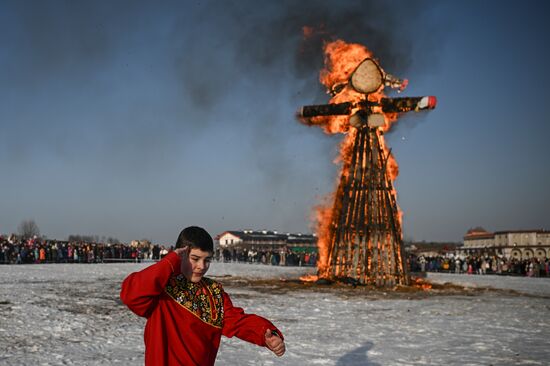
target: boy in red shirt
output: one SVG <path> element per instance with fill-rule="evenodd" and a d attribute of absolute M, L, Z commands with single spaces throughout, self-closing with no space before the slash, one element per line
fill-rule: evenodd
<path fill-rule="evenodd" d="M 282 333 L 269 321 L 257 315 L 244 313 L 243 309 L 233 306 L 230 298 L 219 283 L 204 276 L 209 268 L 213 252 L 213 239 L 204 229 L 193 226 L 185 229 L 181 232 L 176 243 L 176 249 L 157 263 L 141 271 L 130 274 L 123 282 L 120 295 L 123 302 L 136 314 L 147 318 L 144 335 L 146 365 L 181 365 L 206 366 L 214 364 L 222 335 L 229 337 L 235 336 L 249 342 L 266 347 L 280 357 L 285 353 L 285 346 Z"/>

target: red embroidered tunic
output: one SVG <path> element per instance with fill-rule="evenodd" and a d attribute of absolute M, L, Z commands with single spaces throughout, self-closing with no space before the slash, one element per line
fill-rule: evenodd
<path fill-rule="evenodd" d="M 123 302 L 136 314 L 147 318 L 144 336 L 146 365 L 178 365 L 203 366 L 214 365 L 222 334 L 227 337 L 236 336 L 244 340 L 265 347 L 265 333 L 267 329 L 275 331 L 282 337 L 282 333 L 269 321 L 257 315 L 245 314 L 243 309 L 234 306 L 220 284 L 205 277 L 198 283 L 189 282 L 180 272 L 180 257 L 172 251 L 157 263 L 141 271 L 130 274 L 123 282 L 120 296 Z"/>

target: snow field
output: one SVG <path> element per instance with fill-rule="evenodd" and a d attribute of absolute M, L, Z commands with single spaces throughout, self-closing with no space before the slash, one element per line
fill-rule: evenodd
<path fill-rule="evenodd" d="M 439 283 L 451 282 L 470 287 L 494 287 L 503 291 L 480 291 L 449 296 L 441 295 L 416 299 L 355 296 L 353 292 L 303 291 L 265 288 L 261 290 L 233 281 L 227 281 L 226 290 L 232 297 L 234 304 L 272 320 L 284 333 L 288 352 L 280 359 L 267 350 L 239 340 L 223 338 L 216 365 L 438 365 L 550 365 L 550 279 L 442 274 L 428 274 L 428 280 Z M 151 264 L 67 264 L 0 266 L 0 365 L 134 365 L 143 363 L 143 328 L 146 321 L 131 313 L 118 299 L 120 284 L 126 275 Z M 296 278 L 305 273 L 313 273 L 315 269 L 278 267 L 251 264 L 213 263 L 209 275 L 223 282 L 229 278 Z"/>

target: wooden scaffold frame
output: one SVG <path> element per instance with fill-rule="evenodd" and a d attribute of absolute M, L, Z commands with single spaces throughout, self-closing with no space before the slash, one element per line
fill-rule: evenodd
<path fill-rule="evenodd" d="M 387 157 L 380 143 L 381 129 L 365 127 L 356 130 L 351 159 L 343 168 L 332 211 L 333 216 L 329 233 L 330 237 L 329 252 L 329 267 L 323 277 L 338 279 L 350 279 L 360 284 L 373 285 L 380 287 L 409 284 L 409 277 L 403 253 L 401 228 L 395 190 L 387 171 Z"/>

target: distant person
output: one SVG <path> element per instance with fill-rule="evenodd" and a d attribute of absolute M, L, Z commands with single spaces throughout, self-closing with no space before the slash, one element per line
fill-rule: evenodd
<path fill-rule="evenodd" d="M 163 259 L 168 253 L 168 251 L 163 245 L 160 251 L 160 259 Z"/>
<path fill-rule="evenodd" d="M 144 335 L 146 365 L 190 365 L 203 366 L 214 365 L 220 342 L 221 336 L 231 337 L 235 336 L 249 342 L 266 347 L 278 356 L 282 356 L 286 350 L 282 333 L 269 321 L 257 315 L 247 314 L 240 308 L 234 307 L 229 296 L 219 283 L 204 276 L 209 268 L 213 253 L 213 239 L 204 229 L 193 226 L 183 230 L 178 237 L 175 250 L 166 255 L 163 259 L 139 272 L 132 273 L 123 282 L 120 296 L 123 302 L 136 314 L 147 318 Z"/>

